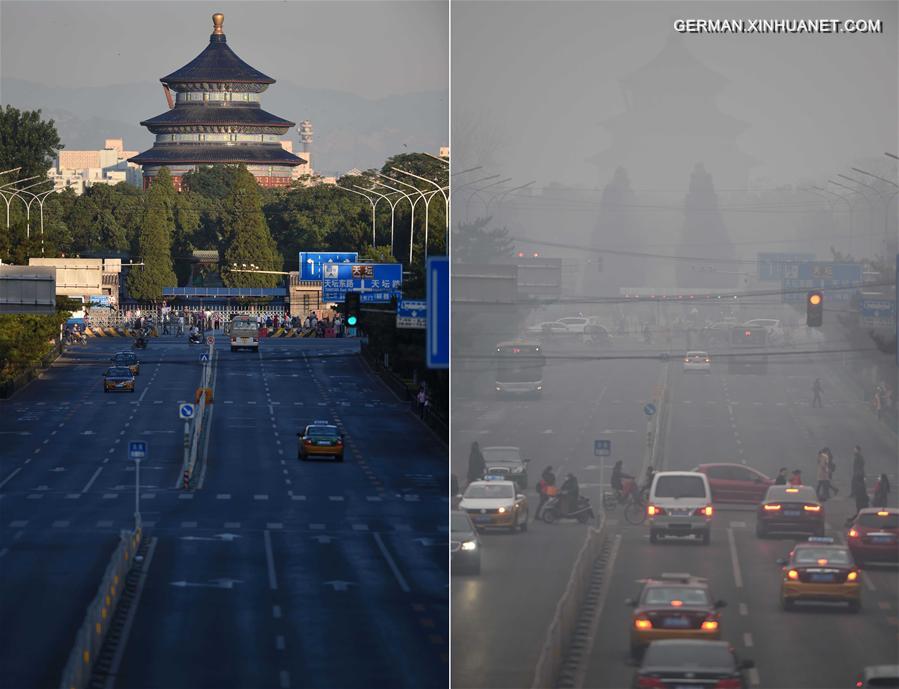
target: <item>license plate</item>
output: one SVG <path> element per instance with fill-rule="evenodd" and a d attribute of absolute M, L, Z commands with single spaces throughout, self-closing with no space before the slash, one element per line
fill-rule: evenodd
<path fill-rule="evenodd" d="M 677 617 L 671 618 L 665 618 L 663 625 L 668 628 L 685 628 L 689 626 L 689 620 L 685 618 Z"/>
<path fill-rule="evenodd" d="M 475 523 L 488 523 L 492 520 L 490 516 L 486 515 L 482 515 L 484 516 L 476 516 L 474 519 Z"/>
<path fill-rule="evenodd" d="M 317 444 L 319 446 L 329 446 L 332 444 L 328 441 L 318 441 Z"/>
<path fill-rule="evenodd" d="M 809 579 L 813 582 L 833 582 L 834 578 L 832 574 L 824 574 L 819 573 L 815 574 L 811 574 Z"/>
<path fill-rule="evenodd" d="M 890 535 L 880 535 L 876 536 L 872 536 L 870 540 L 874 543 L 891 543 L 894 541 L 894 537 Z"/>
<path fill-rule="evenodd" d="M 690 684 L 688 685 L 682 684 L 674 685 L 673 689 L 703 689 L 701 685 Z"/>
<path fill-rule="evenodd" d="M 798 511 L 784 511 L 784 516 L 789 517 L 798 517 L 800 516 L 800 512 Z"/>

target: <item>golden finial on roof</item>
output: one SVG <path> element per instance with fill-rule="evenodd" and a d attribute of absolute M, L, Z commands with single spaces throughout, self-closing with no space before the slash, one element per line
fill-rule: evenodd
<path fill-rule="evenodd" d="M 224 18 L 223 13 L 216 13 L 212 16 L 214 27 L 213 35 L 223 35 L 223 31 L 222 26 Z"/>

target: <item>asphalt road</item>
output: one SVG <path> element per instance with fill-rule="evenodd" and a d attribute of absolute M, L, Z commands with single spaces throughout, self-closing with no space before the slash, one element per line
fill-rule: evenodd
<path fill-rule="evenodd" d="M 149 458 L 141 466 L 141 512 L 147 537 L 156 540 L 147 578 L 114 683 L 115 687 L 444 687 L 447 683 L 448 629 L 445 447 L 364 367 L 353 340 L 266 340 L 258 353 L 235 352 L 218 343 L 208 460 L 195 491 L 176 489 L 180 473 L 183 422 L 177 420 L 176 403 L 191 399 L 200 376 L 199 350 L 173 338 L 154 339 L 145 354 L 136 394 L 103 395 L 99 376 L 109 355 L 129 341 L 109 338 L 75 350 L 40 379 L 0 406 L 4 450 L 0 467 L 0 585 L 0 619 L 17 633 L 0 647 L 0 687 L 56 686 L 76 631 L 122 529 L 132 526 L 134 473 L 125 456 L 129 438 L 149 441 Z M 319 418 L 338 421 L 346 433 L 348 448 L 344 464 L 297 461 L 295 434 L 304 424 Z M 334 660 L 349 650 L 352 662 Z"/>
<path fill-rule="evenodd" d="M 756 539 L 754 510 L 725 506 L 715 516 L 711 547 L 676 541 L 655 546 L 649 545 L 647 528 L 629 526 L 620 519 L 609 527 L 619 540 L 617 554 L 606 577 L 608 588 L 586 669 L 584 687 L 627 687 L 634 670 L 628 661 L 628 633 L 631 610 L 622 601 L 640 590 L 634 580 L 668 571 L 687 572 L 708 578 L 715 597 L 725 599 L 729 605 L 723 612 L 723 636 L 733 644 L 741 657 L 754 659 L 758 667 L 748 675 L 753 686 L 820 689 L 851 686 L 864 665 L 899 662 L 897 615 L 899 584 L 896 567 L 871 567 L 864 573 L 863 611 L 855 616 L 839 605 L 803 606 L 795 612 L 782 612 L 778 600 L 780 569 L 775 559 L 785 557 L 797 540 L 790 538 Z M 689 469 L 703 462 L 724 461 L 744 462 L 773 477 L 780 466 L 802 469 L 807 482 L 814 483 L 815 451 L 826 444 L 833 449 L 838 467 L 835 479 L 842 493 L 825 504 L 829 536 L 845 539 L 844 518 L 854 513 L 854 502 L 847 498 L 852 446 L 859 442 L 865 451 L 869 480 L 882 471 L 896 477 L 897 439 L 876 422 L 866 404 L 854 399 L 832 374 L 826 360 L 811 358 L 805 362 L 771 363 L 767 376 L 728 375 L 723 367 L 716 367 L 712 375 L 683 374 L 675 363 L 670 380 L 672 418 L 664 452 L 666 469 Z M 828 393 L 822 410 L 810 408 L 811 382 L 820 376 Z"/>
<path fill-rule="evenodd" d="M 639 471 L 643 458 L 646 422 L 642 408 L 652 397 L 663 367 L 657 360 L 573 361 L 564 356 L 597 354 L 597 350 L 582 349 L 547 350 L 548 363 L 544 370 L 544 395 L 539 399 L 493 399 L 491 371 L 454 372 L 452 408 L 452 470 L 464 486 L 471 442 L 476 441 L 482 446 L 507 445 L 520 446 L 523 456 L 529 459 L 530 488 L 526 491 L 533 520 L 538 500 L 533 488 L 546 465 L 553 465 L 560 482 L 568 471 L 577 475 L 582 491 L 598 509 L 600 474 L 597 458 L 593 454 L 593 441 L 600 437 L 613 439 L 613 459 L 621 458 L 631 473 Z M 570 578 L 571 566 L 586 537 L 587 527 L 570 520 L 549 525 L 536 521 L 525 534 L 484 533 L 481 575 L 452 577 L 452 686 L 460 688 L 516 688 L 529 686 L 555 608 Z M 630 343 L 617 343 L 614 351 L 624 352 Z"/>

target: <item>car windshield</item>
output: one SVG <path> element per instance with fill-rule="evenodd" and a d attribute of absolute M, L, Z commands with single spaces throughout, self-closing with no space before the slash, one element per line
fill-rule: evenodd
<path fill-rule="evenodd" d="M 508 498 L 514 498 L 514 487 L 508 484 L 474 483 L 467 488 L 463 496 L 466 499 L 485 499 Z"/>
<path fill-rule="evenodd" d="M 828 548 L 802 547 L 797 549 L 794 555 L 793 563 L 797 565 L 819 564 L 819 560 L 827 560 L 826 564 L 839 565 L 848 565 L 850 561 L 848 553 L 845 549 L 839 548 Z"/>
<path fill-rule="evenodd" d="M 522 462 L 518 448 L 484 448 L 482 452 L 486 465 L 501 464 L 518 464 Z"/>
<path fill-rule="evenodd" d="M 131 377 L 131 373 L 128 368 L 118 367 L 110 368 L 107 374 L 110 377 Z"/>
<path fill-rule="evenodd" d="M 674 600 L 679 600 L 685 605 L 692 605 L 703 606 L 709 604 L 709 600 L 708 595 L 705 589 L 693 587 L 659 586 L 653 586 L 646 590 L 643 600 L 643 604 L 648 605 L 668 605 Z"/>
<path fill-rule="evenodd" d="M 451 529 L 453 533 L 464 532 L 472 532 L 472 528 L 468 517 L 466 514 L 458 513 L 453 513 L 451 516 Z"/>
<path fill-rule="evenodd" d="M 667 476 L 658 476 L 656 484 L 654 494 L 656 498 L 705 498 L 706 494 L 705 485 L 701 477 L 697 476 L 673 475 Z"/>
<path fill-rule="evenodd" d="M 307 428 L 307 436 L 311 437 L 326 438 L 335 438 L 338 434 L 336 427 L 327 425 L 312 425 Z"/>
<path fill-rule="evenodd" d="M 114 360 L 116 364 L 128 364 L 137 362 L 137 357 L 133 354 L 129 353 L 116 354 Z"/>
<path fill-rule="evenodd" d="M 733 655 L 729 650 L 726 645 L 706 642 L 668 644 L 662 643 L 654 643 L 649 646 L 644 659 L 643 667 L 654 666 L 676 667 L 683 666 L 693 667 L 734 669 L 736 664 Z"/>
<path fill-rule="evenodd" d="M 864 513 L 859 516 L 857 521 L 858 525 L 869 528 L 875 528 L 894 529 L 899 528 L 899 513 L 888 512 L 881 516 L 873 512 L 871 513 Z"/>

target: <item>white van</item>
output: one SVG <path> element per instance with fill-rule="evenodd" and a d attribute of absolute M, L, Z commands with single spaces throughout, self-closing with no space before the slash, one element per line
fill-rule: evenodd
<path fill-rule="evenodd" d="M 705 546 L 710 543 L 710 531 L 713 512 L 711 492 L 707 476 L 702 473 L 690 471 L 662 471 L 655 474 L 651 487 L 647 511 L 647 520 L 650 530 L 650 543 L 657 543 L 659 536 L 699 536 Z"/>

